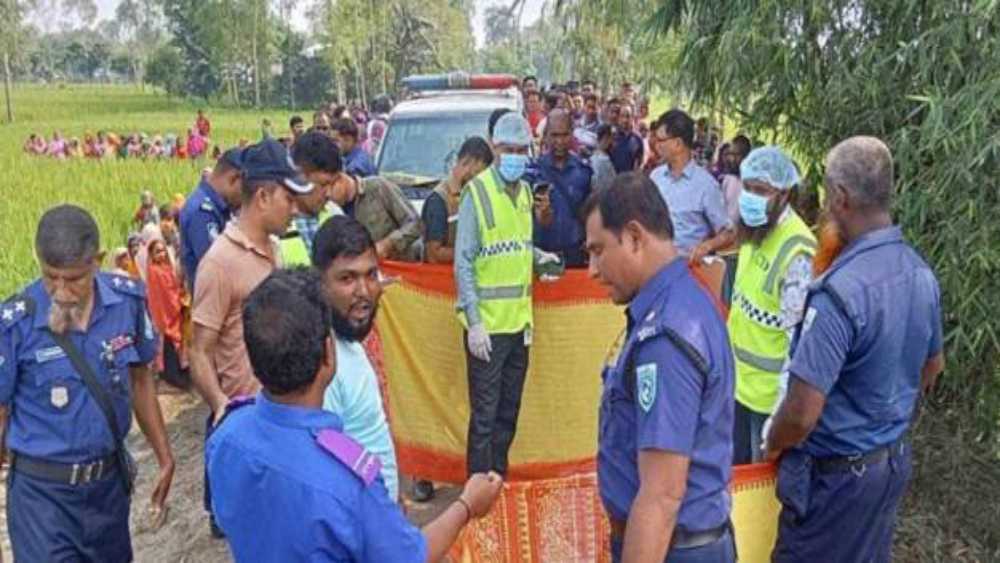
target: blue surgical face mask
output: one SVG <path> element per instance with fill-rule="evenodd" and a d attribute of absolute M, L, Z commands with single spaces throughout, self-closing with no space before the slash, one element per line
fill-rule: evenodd
<path fill-rule="evenodd" d="M 767 210 L 770 199 L 748 191 L 745 189 L 741 191 L 738 202 L 740 215 L 744 224 L 749 227 L 758 227 L 768 224 L 768 215 Z"/>
<path fill-rule="evenodd" d="M 498 170 L 501 177 L 506 181 L 512 183 L 521 179 L 525 172 L 528 161 L 527 155 L 517 154 L 501 154 L 499 157 L 499 163 Z"/>

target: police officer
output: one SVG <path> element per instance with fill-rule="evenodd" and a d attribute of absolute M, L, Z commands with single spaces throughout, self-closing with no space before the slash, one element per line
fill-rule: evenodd
<path fill-rule="evenodd" d="M 897 509 L 911 474 L 910 448 L 906 437 L 920 393 L 931 389 L 944 364 L 939 288 L 932 270 L 902 236 L 890 215 L 894 163 L 887 145 L 872 137 L 853 137 L 835 146 L 826 159 L 826 213 L 847 244 L 838 257 L 810 286 L 806 312 L 791 346 L 788 394 L 776 413 L 765 443 L 767 459 L 781 458 L 776 492 L 783 506 L 773 561 L 889 562 Z"/>
<path fill-rule="evenodd" d="M 243 149 L 234 148 L 225 152 L 218 160 L 212 171 L 202 176 L 197 187 L 188 197 L 180 213 L 181 261 L 189 291 L 193 291 L 198 264 L 213 242 L 224 230 L 234 210 L 239 208 L 241 201 L 241 179 L 243 164 Z"/>
<path fill-rule="evenodd" d="M 7 494 L 8 528 L 15 561 L 77 560 L 119 562 L 132 560 L 129 518 L 132 462 L 123 448 L 131 421 L 130 404 L 161 466 L 152 497 L 153 509 L 162 513 L 175 469 L 149 363 L 155 358 L 157 341 L 145 304 L 145 290 L 141 282 L 99 271 L 102 259 L 97 224 L 85 210 L 68 204 L 48 209 L 40 220 L 34 244 L 42 276 L 0 307 L 0 429 L 10 426 L 6 442 L 12 456 Z"/>
<path fill-rule="evenodd" d="M 731 477 L 734 365 L 725 325 L 709 294 L 697 283 L 672 243 L 673 230 L 668 209 L 651 180 L 639 172 L 617 176 L 609 188 L 594 193 L 584 208 L 591 276 L 609 286 L 613 302 L 626 306 L 626 330 L 616 343 L 602 375 L 604 387 L 600 410 L 598 456 L 599 490 L 611 523 L 611 548 L 614 561 L 733 562 L 735 547 L 729 518 L 731 499 L 727 488 Z"/>
<path fill-rule="evenodd" d="M 253 368 L 264 389 L 257 397 L 234 401 L 208 443 L 208 460 L 213 504 L 218 522 L 224 531 L 236 561 L 273 562 L 316 560 L 370 562 L 420 562 L 441 560 L 469 519 L 486 515 L 501 490 L 502 482 L 498 475 L 474 474 L 459 497 L 421 531 L 409 524 L 397 505 L 388 497 L 381 475 L 379 458 L 342 433 L 342 421 L 336 414 L 322 409 L 324 394 L 336 371 L 336 349 L 331 337 L 331 315 L 323 297 L 321 276 L 313 270 L 277 270 L 252 292 L 243 311 L 244 336 Z"/>

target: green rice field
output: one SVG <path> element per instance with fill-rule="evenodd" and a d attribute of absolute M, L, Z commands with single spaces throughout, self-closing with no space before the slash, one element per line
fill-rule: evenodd
<path fill-rule="evenodd" d="M 32 133 L 43 134 L 48 140 L 55 129 L 68 139 L 103 130 L 124 134 L 144 132 L 150 135 L 172 133 L 180 135 L 193 125 L 198 107 L 190 102 L 169 99 L 148 89 L 144 92 L 135 87 L 115 85 L 57 86 L 17 85 L 13 91 L 15 123 L 0 125 L 0 301 L 38 276 L 33 251 L 33 239 L 37 222 L 44 210 L 61 202 L 82 205 L 94 215 L 101 229 L 102 247 L 107 250 L 123 245 L 142 190 L 148 188 L 155 193 L 160 203 L 167 202 L 172 194 L 190 192 L 198 181 L 201 169 L 209 165 L 209 161 L 154 161 L 106 159 L 100 161 L 81 159 L 68 161 L 28 155 L 22 152 L 23 141 Z M 269 118 L 278 134 L 284 131 L 290 114 L 287 110 L 254 111 L 205 107 L 206 113 L 212 122 L 212 143 L 224 148 L 235 144 L 242 138 L 255 140 L 260 136 L 260 119 Z"/>

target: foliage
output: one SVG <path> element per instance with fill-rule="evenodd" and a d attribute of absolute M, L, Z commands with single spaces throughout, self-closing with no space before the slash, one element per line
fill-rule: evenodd
<path fill-rule="evenodd" d="M 153 52 L 147 64 L 145 80 L 150 84 L 160 87 L 169 95 L 183 95 L 184 89 L 183 60 L 180 53 L 174 46 L 165 44 Z"/>

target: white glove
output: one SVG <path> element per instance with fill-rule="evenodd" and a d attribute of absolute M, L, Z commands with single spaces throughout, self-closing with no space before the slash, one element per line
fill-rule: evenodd
<path fill-rule="evenodd" d="M 539 251 L 537 261 L 538 265 L 555 264 L 561 263 L 560 257 L 556 254 L 543 251 Z"/>
<path fill-rule="evenodd" d="M 473 356 L 485 362 L 489 362 L 492 349 L 491 341 L 490 337 L 482 323 L 478 323 L 469 328 L 467 340 L 469 349 Z"/>

